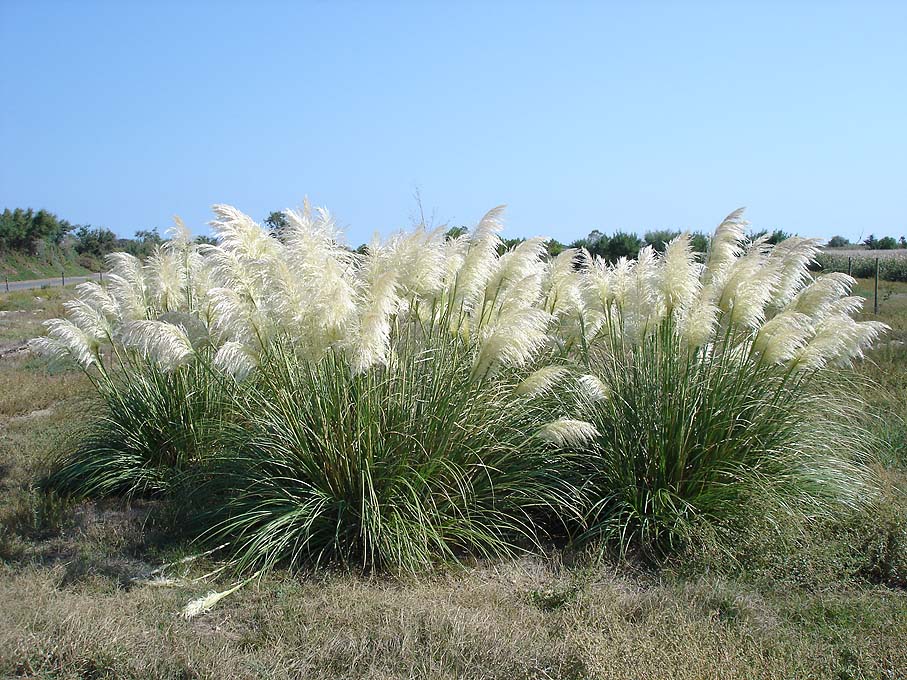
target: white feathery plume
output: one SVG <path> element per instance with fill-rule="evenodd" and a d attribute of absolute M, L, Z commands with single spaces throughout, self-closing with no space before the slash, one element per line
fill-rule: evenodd
<path fill-rule="evenodd" d="M 595 440 L 600 434 L 590 422 L 567 418 L 561 418 L 544 425 L 538 433 L 541 438 L 559 447 L 577 447 L 584 446 Z"/>
<path fill-rule="evenodd" d="M 103 312 L 82 298 L 74 298 L 63 303 L 69 318 L 74 325 L 80 328 L 94 346 L 110 339 L 113 332 L 111 321 L 105 316 Z"/>
<path fill-rule="evenodd" d="M 218 337 L 224 340 L 234 340 L 247 344 L 261 344 L 271 336 L 271 324 L 261 308 L 247 295 L 243 294 L 232 288 L 219 287 L 208 290 L 212 327 Z"/>
<path fill-rule="evenodd" d="M 229 589 L 220 592 L 212 591 L 201 597 L 191 601 L 182 609 L 182 616 L 187 619 L 193 618 L 193 617 L 206 612 L 213 608 L 218 602 L 231 594 L 246 584 L 248 580 L 239 583 Z"/>
<path fill-rule="evenodd" d="M 525 378 L 516 388 L 515 393 L 520 396 L 535 397 L 545 394 L 553 390 L 557 384 L 562 382 L 571 374 L 571 370 L 564 366 L 550 365 L 538 369 Z"/>
<path fill-rule="evenodd" d="M 827 314 L 830 307 L 837 300 L 848 295 L 855 282 L 853 278 L 846 274 L 836 272 L 819 276 L 795 295 L 786 308 L 792 311 L 797 311 L 807 314 L 815 321 L 821 320 Z"/>
<path fill-rule="evenodd" d="M 443 246 L 443 255 L 442 259 L 443 267 L 442 288 L 452 300 L 453 292 L 457 282 L 457 277 L 465 262 L 470 243 L 468 234 L 462 234 L 459 236 L 446 239 Z"/>
<path fill-rule="evenodd" d="M 107 291 L 116 302 L 118 309 L 118 318 L 122 320 L 134 320 L 147 318 L 149 311 L 149 297 L 142 264 L 137 258 L 127 253 L 121 252 L 108 255 L 106 259 L 109 272 L 106 278 Z"/>
<path fill-rule="evenodd" d="M 397 291 L 397 274 L 394 270 L 379 271 L 369 275 L 361 307 L 361 313 L 355 335 L 353 350 L 354 371 L 361 372 L 376 364 L 383 364 L 387 362 L 390 343 L 391 317 L 396 311 L 400 301 Z"/>
<path fill-rule="evenodd" d="M 689 306 L 696 298 L 701 288 L 700 276 L 702 269 L 702 265 L 698 263 L 692 247 L 690 234 L 686 232 L 671 240 L 666 246 L 659 273 L 657 284 L 659 288 L 668 312 Z"/>
<path fill-rule="evenodd" d="M 76 286 L 77 297 L 95 309 L 109 319 L 116 319 L 120 310 L 117 302 L 107 290 L 94 281 L 86 281 Z"/>
<path fill-rule="evenodd" d="M 398 281 L 401 297 L 408 299 L 429 299 L 435 296 L 441 291 L 446 273 L 445 260 L 446 252 L 444 231 L 441 227 L 428 232 L 421 226 L 411 232 L 394 234 L 383 246 L 392 265 L 398 272 Z"/>
<path fill-rule="evenodd" d="M 145 264 L 146 279 L 152 292 L 156 308 L 162 312 L 175 311 L 181 308 L 186 299 L 185 290 L 187 283 L 186 259 L 185 254 L 171 248 L 158 248 Z"/>
<path fill-rule="evenodd" d="M 120 330 L 120 340 L 124 347 L 135 349 L 147 358 L 153 361 L 164 371 L 171 371 L 183 364 L 195 354 L 190 339 L 183 328 L 163 321 L 145 320 L 147 321 L 132 321 L 123 325 Z"/>
<path fill-rule="evenodd" d="M 169 248 L 183 249 L 191 246 L 193 240 L 191 232 L 186 226 L 182 219 L 179 216 L 173 215 L 173 226 L 167 229 L 166 234 L 169 238 L 169 242 L 165 245 Z"/>
<path fill-rule="evenodd" d="M 540 274 L 536 273 L 527 276 L 511 285 L 503 285 L 495 295 L 488 294 L 489 303 L 482 317 L 487 321 L 491 321 L 496 316 L 503 312 L 516 308 L 532 307 L 538 305 L 542 296 L 542 278 Z M 495 304 L 489 304 L 493 300 Z"/>
<path fill-rule="evenodd" d="M 866 300 L 859 296 L 845 296 L 829 304 L 826 308 L 827 315 L 845 315 L 851 317 L 862 309 Z"/>
<path fill-rule="evenodd" d="M 678 313 L 678 333 L 680 337 L 688 347 L 694 349 L 704 346 L 712 340 L 717 324 L 719 309 L 709 298 L 706 290 L 699 300 L 695 301 Z"/>
<path fill-rule="evenodd" d="M 505 206 L 498 206 L 485 214 L 469 237 L 469 245 L 462 264 L 456 276 L 456 281 L 453 292 L 455 309 L 461 305 L 466 312 L 472 311 L 486 287 L 488 282 L 494 271 L 497 258 L 497 249 L 501 241 L 499 234 L 503 227 L 501 219 Z"/>
<path fill-rule="evenodd" d="M 593 403 L 607 399 L 611 395 L 611 390 L 597 376 L 590 374 L 583 374 L 577 380 L 577 384 L 583 397 L 589 402 Z"/>
<path fill-rule="evenodd" d="M 613 269 L 602 257 L 591 257 L 588 262 L 582 276 L 583 290 L 587 308 L 597 307 L 603 312 L 607 311 L 614 301 L 613 280 Z"/>
<path fill-rule="evenodd" d="M 86 370 L 97 361 L 97 346 L 81 329 L 68 320 L 64 319 L 51 319 L 43 323 L 47 331 L 47 336 L 33 339 L 29 343 L 29 349 L 36 354 L 55 360 L 69 360 L 73 361 Z"/>
<path fill-rule="evenodd" d="M 573 317 L 579 315 L 585 307 L 582 278 L 576 267 L 586 261 L 586 256 L 579 249 L 569 248 L 561 252 L 548 263 L 542 285 L 542 291 L 545 297 L 544 309 L 555 317 Z"/>
<path fill-rule="evenodd" d="M 703 274 L 703 284 L 715 284 L 717 288 L 722 288 L 728 269 L 743 251 L 742 244 L 745 238 L 745 230 L 748 223 L 742 218 L 744 209 L 740 208 L 727 216 L 717 228 L 710 242 Z"/>
<path fill-rule="evenodd" d="M 630 343 L 639 343 L 647 333 L 654 329 L 662 319 L 665 312 L 665 305 L 659 289 L 659 262 L 654 250 L 651 246 L 646 246 L 640 252 L 635 264 L 631 269 L 630 283 L 620 308 L 623 335 Z"/>
<path fill-rule="evenodd" d="M 212 208 L 217 218 L 209 223 L 220 243 L 220 248 L 237 255 L 246 261 L 251 262 L 268 259 L 275 256 L 281 250 L 279 241 L 271 237 L 266 230 L 262 228 L 249 217 L 232 206 L 218 204 Z"/>
<path fill-rule="evenodd" d="M 854 359 L 862 357 L 865 350 L 883 333 L 888 330 L 888 326 L 879 322 L 856 322 L 847 315 L 836 314 L 825 317 L 816 328 L 815 334 L 804 347 L 799 350 L 794 358 L 795 366 L 804 369 L 819 369 L 828 364 L 843 366 L 849 365 Z"/>
<path fill-rule="evenodd" d="M 753 350 L 761 354 L 763 360 L 771 364 L 778 364 L 787 362 L 796 356 L 798 351 L 802 349 L 813 332 L 813 325 L 808 315 L 797 312 L 784 312 L 774 317 L 761 326 L 753 343 Z"/>
<path fill-rule="evenodd" d="M 356 312 L 356 283 L 354 275 L 358 267 L 358 256 L 343 247 L 340 234 L 327 210 L 319 209 L 314 219 L 307 203 L 303 211 L 285 211 L 288 224 L 282 235 L 286 243 L 284 258 L 278 258 L 274 267 L 274 284 L 269 297 L 269 305 L 293 333 L 300 336 L 308 355 L 317 356 L 329 346 L 344 338 Z"/>
<path fill-rule="evenodd" d="M 627 300 L 634 283 L 633 270 L 635 266 L 635 260 L 630 260 L 626 257 L 619 257 L 617 262 L 610 266 L 611 270 L 610 287 L 610 297 L 612 302 L 618 309 L 622 309 Z"/>
<path fill-rule="evenodd" d="M 228 341 L 219 348 L 213 359 L 213 365 L 218 369 L 231 376 L 239 382 L 245 379 L 257 366 L 255 354 L 240 342 Z"/>
<path fill-rule="evenodd" d="M 758 328 L 765 318 L 765 309 L 777 285 L 778 273 L 769 263 L 768 255 L 770 248 L 766 243 L 768 236 L 763 236 L 750 244 L 743 256 L 737 258 L 727 269 L 726 278 L 718 300 L 718 306 L 724 312 L 729 314 L 731 323 L 752 329 Z"/>
<path fill-rule="evenodd" d="M 809 278 L 809 267 L 819 250 L 820 240 L 800 237 L 791 237 L 782 241 L 773 248 L 769 258 L 769 266 L 774 268 L 777 272 L 777 284 L 771 300 L 772 307 L 780 308 L 787 304 L 800 290 Z"/>
<path fill-rule="evenodd" d="M 515 287 L 519 287 L 530 277 L 536 277 L 541 278 L 545 271 L 545 265 L 543 259 L 548 238 L 536 237 L 525 240 L 512 249 L 506 252 L 496 261 L 495 270 L 487 285 L 487 297 L 502 298 L 502 292 Z"/>
<path fill-rule="evenodd" d="M 543 345 L 547 339 L 547 331 L 551 316 L 544 311 L 536 308 L 510 309 L 500 314 L 494 322 L 481 329 L 478 340 L 479 348 L 473 373 L 477 376 L 481 377 L 498 364 L 508 366 L 523 366 Z"/>

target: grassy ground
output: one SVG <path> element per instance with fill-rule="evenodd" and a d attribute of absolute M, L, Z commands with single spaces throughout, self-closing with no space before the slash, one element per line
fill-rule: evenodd
<path fill-rule="evenodd" d="M 180 563 L 194 548 L 174 538 L 167 510 L 147 501 L 73 504 L 37 493 L 32 486 L 55 447 L 63 446 L 87 407 L 89 384 L 76 372 L 49 373 L 22 349 L 24 340 L 39 332 L 41 320 L 61 314 L 61 290 L 0 296 L 0 676 L 63 678 L 289 678 L 293 677 L 388 678 L 907 678 L 907 425 L 907 284 L 883 283 L 880 317 L 894 328 L 860 371 L 875 381 L 862 388 L 870 405 L 870 423 L 885 443 L 877 470 L 886 487 L 886 498 L 872 515 L 802 532 L 790 527 L 771 539 L 756 529 L 744 538 L 748 557 L 730 564 L 724 556 L 697 555 L 654 573 L 630 564 L 567 556 L 478 564 L 421 577 L 393 580 L 334 572 L 295 576 L 279 572 L 244 586 L 207 614 L 186 621 L 178 612 L 192 598 L 230 586 L 230 580 L 197 579 L 217 566 L 203 558 Z M 859 293 L 869 294 L 872 284 L 861 281 Z"/>
<path fill-rule="evenodd" d="M 0 286 L 5 276 L 10 281 L 17 281 L 60 277 L 64 271 L 67 276 L 91 275 L 93 271 L 81 265 L 72 259 L 55 257 L 51 258 L 42 258 L 29 256 L 18 253 L 0 254 Z"/>

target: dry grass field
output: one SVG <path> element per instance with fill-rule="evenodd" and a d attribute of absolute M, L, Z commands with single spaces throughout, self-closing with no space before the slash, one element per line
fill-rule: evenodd
<path fill-rule="evenodd" d="M 149 501 L 74 504 L 35 490 L 50 454 L 62 447 L 86 410 L 88 382 L 77 372 L 50 372 L 24 349 L 24 341 L 40 332 L 42 319 L 60 316 L 63 290 L 0 296 L 0 676 L 55 678 L 793 678 L 907 678 L 907 308 L 907 285 L 885 282 L 882 291 L 881 318 L 894 328 L 859 370 L 875 382 L 866 386 L 867 418 L 883 443 L 878 467 L 887 495 L 874 513 L 827 526 L 752 528 L 742 537 L 738 556 L 696 554 L 656 570 L 629 562 L 569 554 L 470 564 L 418 577 L 392 578 L 335 571 L 295 574 L 278 571 L 246 585 L 205 615 L 186 621 L 179 612 L 190 599 L 231 585 L 230 579 L 201 578 L 218 565 L 208 558 L 190 559 L 198 550 L 180 537 L 166 508 Z M 864 280 L 858 291 L 866 295 L 871 287 Z"/>

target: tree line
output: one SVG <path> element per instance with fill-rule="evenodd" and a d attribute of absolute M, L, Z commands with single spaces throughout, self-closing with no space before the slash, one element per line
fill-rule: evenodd
<path fill-rule="evenodd" d="M 0 254 L 15 252 L 36 256 L 76 254 L 80 264 L 91 268 L 99 266 L 107 254 L 121 250 L 142 258 L 152 254 L 165 240 L 157 228 L 137 230 L 132 238 L 119 237 L 109 228 L 73 224 L 48 211 L 18 208 L 11 210 L 7 208 L 0 215 Z M 584 248 L 591 254 L 612 262 L 622 257 L 635 258 L 643 247 L 650 246 L 662 253 L 668 242 L 682 232 L 678 230 L 660 229 L 646 231 L 642 237 L 634 233 L 621 230 L 608 234 L 596 229 L 585 236 L 566 245 L 552 238 L 547 245 L 549 256 L 555 256 L 567 248 Z M 882 249 L 907 248 L 907 240 L 902 236 L 899 241 L 891 237 L 877 238 L 871 235 L 861 243 L 870 249 Z M 286 217 L 282 212 L 273 211 L 262 221 L 277 238 L 288 225 Z M 768 243 L 775 244 L 792 235 L 782 230 L 751 232 L 750 238 L 767 237 Z M 692 245 L 695 251 L 703 253 L 708 249 L 708 236 L 700 230 L 692 233 Z M 827 243 L 831 247 L 845 247 L 851 245 L 849 240 L 841 236 L 835 236 Z M 523 238 L 503 239 L 502 249 L 507 250 L 523 242 Z M 468 231 L 463 225 L 447 230 L 448 237 L 456 237 Z M 214 242 L 209 236 L 198 236 L 196 242 Z M 367 245 L 363 244 L 354 250 L 361 253 L 366 252 Z"/>

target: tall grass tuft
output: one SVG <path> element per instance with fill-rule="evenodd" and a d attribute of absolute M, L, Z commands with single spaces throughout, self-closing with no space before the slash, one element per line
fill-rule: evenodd
<path fill-rule="evenodd" d="M 613 265 L 586 258 L 582 272 L 572 275 L 585 294 L 584 303 L 563 316 L 561 328 L 572 328 L 572 354 L 601 381 L 606 398 L 595 401 L 581 414 L 599 433 L 592 447 L 580 448 L 589 503 L 583 539 L 598 541 L 656 558 L 677 552 L 697 536 L 716 535 L 759 505 L 777 512 L 777 521 L 786 514 L 815 517 L 857 505 L 872 492 L 871 478 L 861 457 L 868 449 L 846 389 L 834 386 L 834 377 L 885 329 L 876 322 L 857 323 L 850 317 L 863 301 L 847 295 L 853 280 L 838 273 L 812 280 L 806 269 L 818 249 L 816 242 L 792 237 L 772 249 L 763 238 L 748 242 L 739 213 L 734 213 L 718 228 L 704 263 L 698 262 L 686 233 L 670 242 L 663 256 L 645 248 L 637 261 L 622 260 Z"/>
<path fill-rule="evenodd" d="M 558 451 L 534 434 L 552 417 L 544 401 L 516 394 L 518 373 L 504 370 L 478 379 L 473 375 L 476 356 L 456 337 L 436 332 L 423 337 L 412 330 L 392 340 L 392 357 L 385 366 L 357 372 L 351 359 L 333 351 L 316 361 L 300 361 L 291 349 L 276 344 L 264 359 L 255 380 L 240 394 L 238 406 L 246 415 L 227 442 L 234 452 L 219 467 L 225 471 L 228 502 L 220 511 L 226 515 L 209 534 L 213 543 L 229 542 L 237 568 L 248 572 L 280 562 L 292 567 L 327 562 L 411 572 L 441 559 L 508 554 L 536 546 L 555 516 L 569 512 L 579 517 L 575 492 L 562 477 Z"/>
<path fill-rule="evenodd" d="M 168 493 L 182 475 L 212 456 L 218 450 L 226 399 L 219 383 L 200 362 L 164 372 L 154 363 L 136 359 L 97 384 L 97 394 L 88 405 L 90 416 L 77 429 L 70 446 L 55 463 L 43 483 L 47 487 L 74 496 L 96 497 L 114 495 L 159 495 Z"/>

